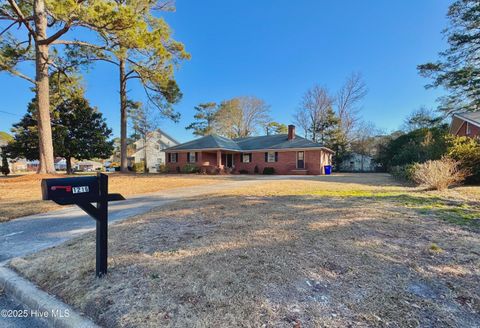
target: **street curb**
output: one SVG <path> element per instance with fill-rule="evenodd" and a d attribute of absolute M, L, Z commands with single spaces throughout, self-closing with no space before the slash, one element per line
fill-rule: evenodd
<path fill-rule="evenodd" d="M 30 310 L 48 314 L 50 315 L 40 318 L 51 327 L 72 328 L 95 328 L 100 327 L 89 319 L 79 314 L 72 308 L 59 300 L 54 296 L 47 293 L 39 289 L 31 282 L 23 278 L 11 270 L 0 264 L 0 289 L 3 289 L 6 294 L 18 302 L 26 306 L 30 312 Z M 52 313 L 64 314 L 62 316 L 53 316 Z M 66 315 L 68 312 L 68 318 Z"/>

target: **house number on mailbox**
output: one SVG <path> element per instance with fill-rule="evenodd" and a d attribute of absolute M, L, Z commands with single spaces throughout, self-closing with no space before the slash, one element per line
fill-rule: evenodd
<path fill-rule="evenodd" d="M 75 194 L 84 193 L 88 193 L 89 191 L 89 187 L 87 186 L 80 186 L 78 187 L 72 187 L 72 193 Z"/>

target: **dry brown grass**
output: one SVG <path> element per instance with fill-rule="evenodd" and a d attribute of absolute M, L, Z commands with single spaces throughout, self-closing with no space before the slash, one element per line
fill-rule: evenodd
<path fill-rule="evenodd" d="M 357 192 L 346 189 L 343 182 L 301 180 L 258 183 L 257 187 L 238 190 L 225 194 L 175 203 L 111 227 L 110 238 L 109 276 L 100 280 L 94 278 L 94 234 L 89 234 L 60 246 L 13 262 L 12 266 L 50 292 L 56 294 L 106 327 L 320 327 L 375 326 L 410 327 L 415 326 L 472 327 L 480 323 L 480 247 L 478 231 L 463 228 L 403 206 L 391 193 L 406 193 L 417 198 L 416 191 L 393 186 L 388 190 L 357 181 Z M 329 196 L 323 192 L 327 184 L 333 194 Z M 443 252 L 431 252 L 433 243 Z M 369 197 L 374 192 L 386 197 Z"/>
<path fill-rule="evenodd" d="M 64 175 L 45 175 L 30 174 L 26 175 L 7 177 L 0 177 L 0 223 L 15 218 L 45 212 L 60 208 L 60 207 L 52 202 L 41 200 L 41 193 L 40 184 L 42 178 L 65 177 Z M 112 193 L 120 193 L 126 196 L 160 191 L 173 188 L 182 187 L 186 187 L 203 184 L 212 184 L 222 177 L 208 177 L 196 175 L 162 175 L 148 174 L 144 175 L 126 174 L 109 174 L 109 191 Z"/>

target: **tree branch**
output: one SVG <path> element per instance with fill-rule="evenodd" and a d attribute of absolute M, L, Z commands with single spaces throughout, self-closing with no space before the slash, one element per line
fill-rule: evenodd
<path fill-rule="evenodd" d="M 56 45 L 75 45 L 88 47 L 103 50 L 105 50 L 105 47 L 95 45 L 87 42 L 79 41 L 73 40 L 75 41 L 67 40 L 56 40 L 52 42 L 49 44 Z"/>
<path fill-rule="evenodd" d="M 128 79 L 131 74 L 136 73 L 135 70 L 132 70 L 126 74 L 125 75 L 125 79 Z M 133 78 L 132 76 L 131 78 Z"/>
<path fill-rule="evenodd" d="M 11 74 L 21 78 L 32 83 L 32 84 L 36 85 L 36 81 L 33 79 L 14 69 L 13 68 L 3 67 L 3 69 Z M 0 69 L 2 68 L 0 65 Z"/>
<path fill-rule="evenodd" d="M 15 0 L 8 0 L 8 1 L 17 15 L 20 21 L 25 25 L 29 32 L 30 33 L 35 37 L 37 37 L 37 35 L 36 33 L 30 25 L 29 22 L 21 11 L 17 4 Z"/>
<path fill-rule="evenodd" d="M 15 21 L 8 26 L 1 32 L 0 31 L 0 36 L 4 34 L 6 32 L 14 25 L 20 22 L 17 21 Z"/>
<path fill-rule="evenodd" d="M 55 33 L 49 37 L 45 39 L 41 40 L 38 41 L 38 44 L 43 45 L 50 44 L 52 43 L 64 34 L 69 30 L 70 26 L 68 23 L 65 23 L 65 24 L 62 29 L 59 30 Z"/>

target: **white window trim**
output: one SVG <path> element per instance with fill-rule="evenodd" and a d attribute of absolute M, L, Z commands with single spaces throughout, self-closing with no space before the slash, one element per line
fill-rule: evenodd
<path fill-rule="evenodd" d="M 245 163 L 250 163 L 250 154 L 248 153 L 243 153 L 242 156 L 242 162 Z"/>
<path fill-rule="evenodd" d="M 297 151 L 296 160 L 297 158 L 296 163 L 296 168 L 299 169 L 298 164 L 299 158 L 299 154 L 302 153 L 303 153 L 303 159 L 302 159 L 304 163 L 303 168 L 304 170 L 305 168 L 305 152 L 303 151 Z"/>
<path fill-rule="evenodd" d="M 467 136 L 471 134 L 471 126 L 468 121 L 467 123 L 466 121 L 466 134 Z"/>
<path fill-rule="evenodd" d="M 177 163 L 178 161 L 178 153 L 171 153 L 170 158 L 170 162 L 173 163 Z"/>
<path fill-rule="evenodd" d="M 267 162 L 270 163 L 274 163 L 275 161 L 275 152 L 273 152 L 269 151 L 267 156 Z"/>
<path fill-rule="evenodd" d="M 196 156 L 196 152 L 188 152 L 188 163 L 195 163 L 196 161 L 195 162 Z M 193 161 L 191 157 L 191 156 L 193 155 Z"/>

